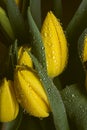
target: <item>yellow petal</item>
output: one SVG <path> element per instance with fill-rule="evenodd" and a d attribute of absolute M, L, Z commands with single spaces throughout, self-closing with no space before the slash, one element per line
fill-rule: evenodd
<path fill-rule="evenodd" d="M 49 12 L 48 13 L 43 24 L 42 28 L 41 33 L 45 48 L 46 54 L 47 67 L 48 73 L 49 76 L 54 77 L 58 75 L 62 72 L 66 65 L 68 51 L 67 46 L 67 42 L 62 28 L 59 21 L 58 20 L 53 14 L 51 11 Z"/>
<path fill-rule="evenodd" d="M 31 59 L 27 52 L 24 50 L 29 48 L 26 47 L 22 47 L 24 46 L 20 47 L 19 51 L 18 52 L 18 65 L 26 65 L 30 67 L 33 67 L 33 64 Z M 29 50 L 30 50 L 31 49 L 29 49 Z"/>
<path fill-rule="evenodd" d="M 18 70 L 15 74 L 14 80 L 15 84 L 15 88 L 17 97 L 20 103 L 25 109 L 28 113 L 34 116 L 39 117 L 45 117 L 49 116 L 49 109 L 48 102 L 44 89 L 43 89 L 41 84 L 39 80 L 36 75 L 33 74 L 35 73 L 29 70 Z M 37 89 L 39 90 L 36 90 Z"/>
<path fill-rule="evenodd" d="M 18 103 L 17 103 L 13 88 L 13 82 L 9 80 L 7 81 L 5 77 L 0 87 L 0 121 L 2 122 L 6 122 L 11 121 L 15 119 L 18 113 L 19 109 Z"/>
<path fill-rule="evenodd" d="M 58 39 L 59 45 L 60 43 L 61 57 L 61 62 L 62 60 L 61 68 L 61 72 L 65 67 L 67 62 L 68 52 L 67 42 L 64 32 L 60 23 L 56 17 L 54 16 L 52 12 L 50 12 L 51 17 L 53 21 L 53 23 L 55 27 L 57 33 Z"/>
<path fill-rule="evenodd" d="M 86 62 L 87 60 L 87 34 L 85 37 L 83 50 L 83 57 L 82 55 L 83 59 L 83 62 Z"/>

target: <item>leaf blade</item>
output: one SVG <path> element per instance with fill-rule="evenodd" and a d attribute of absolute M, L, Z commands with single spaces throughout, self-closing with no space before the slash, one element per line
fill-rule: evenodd
<path fill-rule="evenodd" d="M 48 76 L 46 72 L 34 56 L 29 52 L 29 54 L 31 57 L 33 61 L 39 76 L 42 81 L 43 85 L 48 97 L 48 99 L 50 103 L 51 108 L 53 116 L 54 122 L 56 129 L 57 130 L 69 130 L 69 127 L 67 119 L 66 111 L 61 97 L 60 93 L 57 89 L 53 83 L 53 82 Z"/>

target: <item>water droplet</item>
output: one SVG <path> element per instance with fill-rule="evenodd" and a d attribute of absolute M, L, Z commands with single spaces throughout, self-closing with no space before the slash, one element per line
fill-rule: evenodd
<path fill-rule="evenodd" d="M 58 60 L 54 59 L 54 63 L 57 63 L 57 61 Z M 58 64 L 56 64 L 56 68 L 58 68 Z"/>
<path fill-rule="evenodd" d="M 56 58 L 55 56 L 52 57 L 54 61 Z"/>
<path fill-rule="evenodd" d="M 20 104 L 21 102 L 21 101 L 18 97 L 17 100 Z"/>
<path fill-rule="evenodd" d="M 41 117 L 38 118 L 41 120 L 43 120 L 43 118 Z"/>
<path fill-rule="evenodd" d="M 42 82 L 42 81 L 41 77 L 39 80 Z"/>
<path fill-rule="evenodd" d="M 27 114 L 26 110 L 24 108 L 23 113 L 26 114 Z"/>
<path fill-rule="evenodd" d="M 43 80 L 45 81 L 46 80 L 44 76 Z"/>
<path fill-rule="evenodd" d="M 49 94 L 51 92 L 51 88 L 49 88 L 47 90 Z"/>
<path fill-rule="evenodd" d="M 53 43 L 49 42 L 47 43 L 50 48 L 52 45 L 52 44 Z"/>
<path fill-rule="evenodd" d="M 84 113 L 85 111 L 83 108 L 82 112 Z"/>
<path fill-rule="evenodd" d="M 44 50 L 46 48 L 43 47 L 40 49 Z"/>
<path fill-rule="evenodd" d="M 73 99 L 75 96 L 73 93 L 72 95 Z"/>
<path fill-rule="evenodd" d="M 44 36 L 47 37 L 47 33 L 45 31 Z"/>
<path fill-rule="evenodd" d="M 80 106 L 79 106 L 81 110 L 82 108 L 81 104 Z"/>
<path fill-rule="evenodd" d="M 40 74 L 41 74 L 41 71 L 37 72 Z"/>
<path fill-rule="evenodd" d="M 68 100 L 70 104 L 72 101 L 71 99 Z"/>
<path fill-rule="evenodd" d="M 23 94 L 19 95 L 21 96 L 22 99 L 24 95 Z"/>
<path fill-rule="evenodd" d="M 53 56 L 55 53 L 54 49 L 52 52 Z"/>
<path fill-rule="evenodd" d="M 48 54 L 48 58 L 51 58 L 51 56 L 52 55 Z"/>
<path fill-rule="evenodd" d="M 40 40 L 39 42 L 41 43 L 43 41 Z"/>

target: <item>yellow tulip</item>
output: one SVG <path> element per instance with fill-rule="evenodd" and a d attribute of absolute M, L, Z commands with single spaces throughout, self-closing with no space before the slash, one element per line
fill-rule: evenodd
<path fill-rule="evenodd" d="M 33 67 L 33 65 L 32 61 L 30 57 L 25 49 L 29 49 L 30 50 L 29 48 L 21 46 L 19 49 L 18 54 L 18 63 L 16 64 L 21 65 L 26 65 L 30 67 Z"/>
<path fill-rule="evenodd" d="M 7 80 L 5 77 L 1 83 L 0 88 L 0 122 L 6 122 L 11 121 L 15 119 L 18 113 L 19 109 L 18 103 L 17 103 L 13 88 L 13 82 L 11 80 Z"/>
<path fill-rule="evenodd" d="M 68 52 L 67 41 L 65 37 L 65 35 L 62 28 L 60 23 L 58 19 L 54 16 L 54 15 L 51 11 L 49 12 L 48 13 L 44 21 L 41 31 L 42 38 L 44 43 L 46 55 L 46 59 L 47 65 L 48 74 L 50 77 L 54 77 L 60 74 L 64 69 L 67 63 Z"/>
<path fill-rule="evenodd" d="M 16 96 L 18 100 L 18 101 L 26 111 L 27 112 L 31 115 L 35 116 L 36 117 L 48 117 L 49 115 L 50 108 L 49 107 L 49 103 L 45 92 L 39 78 L 38 77 L 35 71 L 30 68 L 28 68 L 21 66 L 17 66 L 14 73 L 14 81 Z"/>

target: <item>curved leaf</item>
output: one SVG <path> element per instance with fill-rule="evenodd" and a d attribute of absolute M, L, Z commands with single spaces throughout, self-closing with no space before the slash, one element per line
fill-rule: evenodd
<path fill-rule="evenodd" d="M 27 38 L 27 34 L 25 26 L 24 20 L 19 10 L 19 9 L 14 0 L 9 0 L 11 1 L 7 0 L 6 0 L 5 4 L 6 2 L 7 11 L 11 25 L 16 36 L 22 43 L 26 42 Z"/>
<path fill-rule="evenodd" d="M 74 85 L 69 86 L 68 85 L 65 89 L 61 91 L 61 95 L 65 105 L 67 113 L 69 117 L 72 122 L 72 123 L 75 122 L 73 123 L 75 124 L 72 124 L 76 126 L 76 130 L 87 130 L 87 94 L 85 89 L 82 88 L 85 86 L 81 86 L 81 87 L 77 85 L 73 84 Z"/>
<path fill-rule="evenodd" d="M 46 62 L 45 53 L 44 48 L 45 50 L 43 43 L 40 32 L 39 31 L 32 17 L 30 10 L 30 8 L 28 8 L 28 22 L 30 30 L 31 33 L 33 37 L 32 46 L 33 47 L 32 50 L 35 55 L 39 61 L 42 65 L 42 66 L 46 68 Z"/>
<path fill-rule="evenodd" d="M 60 93 L 57 89 L 55 85 L 53 83 L 52 79 L 49 78 L 46 72 L 39 62 L 37 60 L 33 55 L 29 53 L 33 61 L 39 76 L 41 81 L 42 81 L 42 83 L 47 94 L 49 102 L 50 102 L 50 105 L 53 116 L 54 121 L 56 130 L 69 130 L 69 128 L 67 118 L 66 111 L 61 97 Z"/>

